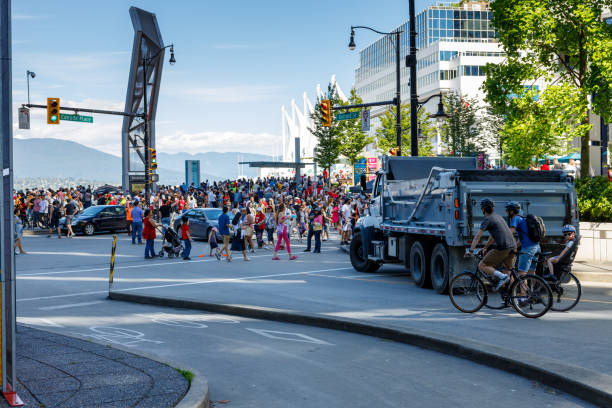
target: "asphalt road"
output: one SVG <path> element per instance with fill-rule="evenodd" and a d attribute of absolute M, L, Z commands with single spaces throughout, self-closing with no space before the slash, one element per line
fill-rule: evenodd
<path fill-rule="evenodd" d="M 589 406 L 582 401 L 515 376 L 463 360 L 401 344 L 350 334 L 309 327 L 116 302 L 106 300 L 111 236 L 97 236 L 89 238 L 62 239 L 26 236 L 24 246 L 29 255 L 17 255 L 18 321 L 61 333 L 73 333 L 142 350 L 197 369 L 208 376 L 213 400 L 230 400 L 226 406 L 243 407 L 329 406 L 333 407 L 364 406 L 491 406 L 492 401 L 518 403 L 524 406 Z M 139 293 L 185 297 L 225 303 L 255 305 L 345 316 L 401 325 L 416 325 L 454 334 L 490 332 L 485 340 L 494 342 L 511 334 L 515 343 L 521 342 L 520 337 L 563 322 L 567 327 L 584 323 L 585 330 L 597 334 L 611 329 L 584 316 L 605 312 L 612 304 L 583 302 L 574 312 L 532 321 L 509 312 L 484 312 L 473 316 L 456 313 L 445 297 L 415 287 L 400 268 L 384 268 L 382 273 L 367 275 L 356 273 L 348 264 L 346 255 L 333 247 L 324 248 L 324 254 L 299 254 L 298 261 L 272 261 L 270 251 L 259 251 L 246 263 L 238 257 L 230 264 L 197 255 L 209 252 L 205 243 L 195 243 L 191 262 L 163 259 L 143 261 L 144 246 L 132 246 L 126 235 L 120 235 L 118 244 L 114 290 L 135 290 Z M 588 289 L 586 299 L 598 302 L 608 298 L 611 289 Z M 593 347 L 582 335 L 583 344 L 578 355 L 593 353 Z M 538 347 L 556 343 L 555 335 L 545 335 Z M 527 333 L 517 333 L 525 324 L 529 324 Z M 572 358 L 567 348 L 564 357 Z M 610 357 L 600 355 L 599 361 Z"/>

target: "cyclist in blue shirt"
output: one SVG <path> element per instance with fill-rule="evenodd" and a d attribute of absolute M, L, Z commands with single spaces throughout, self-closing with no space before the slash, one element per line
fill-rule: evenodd
<path fill-rule="evenodd" d="M 537 259 L 536 254 L 541 251 L 539 243 L 533 241 L 529 238 L 527 222 L 524 217 L 520 215 L 521 205 L 516 201 L 510 201 L 506 203 L 505 207 L 510 223 L 510 231 L 518 236 L 517 247 L 521 249 L 518 257 L 518 265 L 517 269 L 520 274 L 535 273 Z"/>

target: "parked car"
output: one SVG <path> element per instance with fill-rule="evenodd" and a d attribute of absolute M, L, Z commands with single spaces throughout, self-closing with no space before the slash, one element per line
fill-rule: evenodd
<path fill-rule="evenodd" d="M 73 218 L 72 227 L 74 233 L 82 233 L 86 235 L 92 235 L 96 232 L 107 231 L 124 231 L 128 229 L 128 223 L 126 219 L 125 207 L 118 205 L 101 205 L 99 206 L 92 206 L 80 212 Z M 60 218 L 60 227 L 63 231 L 67 231 L 65 223 L 65 218 Z"/>
<path fill-rule="evenodd" d="M 210 232 L 213 227 L 218 228 L 218 217 L 222 214 L 222 210 L 217 208 L 194 208 L 175 216 L 173 224 L 173 228 L 179 233 L 181 222 L 181 217 L 184 215 L 189 217 L 190 233 L 193 238 L 197 238 L 207 240 Z"/>
<path fill-rule="evenodd" d="M 117 187 L 109 185 L 105 185 L 100 187 L 93 191 L 93 196 L 97 199 L 104 195 L 111 194 L 115 195 L 118 194 L 122 194 L 123 192 L 120 187 Z"/>

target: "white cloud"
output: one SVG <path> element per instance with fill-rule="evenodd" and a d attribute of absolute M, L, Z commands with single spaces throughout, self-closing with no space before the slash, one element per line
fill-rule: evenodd
<path fill-rule="evenodd" d="M 46 19 L 50 17 L 46 15 L 35 15 L 17 14 L 13 14 L 12 16 L 12 20 L 33 20 Z"/>
<path fill-rule="evenodd" d="M 195 99 L 201 102 L 220 103 L 241 103 L 258 102 L 283 97 L 283 92 L 286 88 L 284 86 L 268 85 L 247 85 L 243 86 L 207 87 L 183 89 L 182 95 Z"/>
<path fill-rule="evenodd" d="M 194 153 L 199 152 L 215 151 L 220 152 L 245 152 L 267 154 L 273 154 L 275 151 L 275 147 L 281 140 L 280 136 L 268 133 L 250 133 L 227 131 L 222 132 L 210 131 L 194 133 L 179 132 L 174 134 L 166 135 L 157 134 L 157 150 L 169 153 L 188 152 Z"/>
<path fill-rule="evenodd" d="M 73 141 L 117 156 L 121 155 L 121 136 L 123 117 L 83 113 L 79 114 L 95 117 L 93 124 L 62 121 L 60 125 L 47 125 L 46 120 L 46 113 L 44 109 L 31 108 L 31 130 L 18 130 L 18 115 L 17 111 L 21 104 L 14 104 L 13 134 L 17 138 L 53 138 Z M 250 133 L 230 131 L 209 131 L 193 133 L 178 131 L 171 133 L 164 133 L 158 127 L 157 134 L 157 151 L 162 152 L 173 153 L 184 152 L 195 153 L 213 151 L 224 152 L 237 151 L 266 154 L 274 154 L 281 150 L 279 146 L 281 139 L 279 135 L 267 133 Z M 97 109 L 123 111 L 124 103 L 115 101 L 90 99 L 80 101 L 62 100 L 62 106 L 79 107 L 88 107 Z M 62 158 L 62 152 L 50 152 L 50 156 L 60 160 L 70 158 Z M 158 126 L 168 121 L 157 121 Z"/>

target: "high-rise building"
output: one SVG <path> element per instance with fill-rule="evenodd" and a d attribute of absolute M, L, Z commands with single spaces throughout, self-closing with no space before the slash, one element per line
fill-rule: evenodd
<path fill-rule="evenodd" d="M 501 63 L 506 56 L 497 41 L 495 30 L 491 26 L 492 15 L 488 1 L 462 1 L 458 3 L 440 3 L 428 7 L 416 15 L 417 47 L 417 86 L 419 100 L 424 100 L 433 94 L 456 92 L 481 101 L 484 96 L 480 88 L 484 80 L 483 67 L 488 63 Z M 355 89 L 365 102 L 391 100 L 395 95 L 396 89 L 395 74 L 396 76 L 394 36 L 383 36 L 360 51 L 360 64 L 355 73 Z M 410 92 L 410 79 L 409 70 L 402 59 L 401 78 L 401 100 L 408 104 Z M 407 21 L 394 30 L 402 30 L 400 54 L 404 56 L 409 54 L 409 22 Z M 433 113 L 437 111 L 438 98 L 432 98 L 424 107 L 428 112 Z M 379 107 L 372 110 L 372 117 L 375 118 L 385 111 L 388 107 Z M 442 148 L 438 136 L 433 143 L 439 154 Z M 374 118 L 373 125 L 378 125 Z"/>

